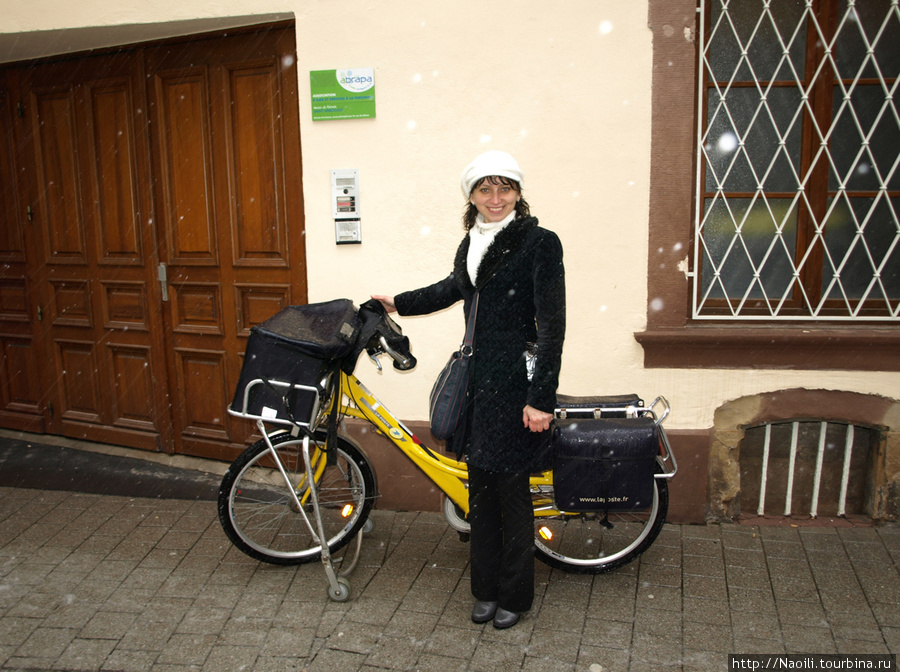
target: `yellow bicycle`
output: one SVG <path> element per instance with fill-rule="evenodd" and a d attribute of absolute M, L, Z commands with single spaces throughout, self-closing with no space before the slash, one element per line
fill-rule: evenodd
<path fill-rule="evenodd" d="M 296 362 L 285 361 L 284 350 L 270 358 L 274 367 L 292 371 L 285 375 L 262 373 L 250 337 L 241 382 L 229 413 L 256 421 L 263 438 L 246 449 L 230 466 L 221 485 L 218 501 L 219 519 L 230 540 L 245 554 L 264 562 L 286 565 L 321 560 L 327 569 L 331 599 L 344 600 L 349 596 L 349 582 L 333 572 L 330 555 L 361 534 L 378 493 L 376 474 L 362 447 L 341 431 L 342 418 L 354 418 L 370 423 L 417 466 L 445 494 L 443 512 L 448 522 L 465 540 L 468 530 L 467 465 L 428 447 L 393 414 L 353 373 L 359 355 L 365 350 L 380 369 L 379 355 L 389 354 L 398 370 L 415 366 L 407 338 L 376 301 L 365 303 L 358 310 L 345 300 L 312 306 L 334 308 L 346 318 L 335 330 L 342 332 L 355 331 L 349 339 L 326 337 L 341 344 L 338 357 L 321 358 L 336 352 L 312 341 L 319 337 L 302 323 L 299 329 L 303 340 L 295 342 L 296 332 L 284 338 L 288 346 L 299 343 L 303 370 L 311 359 L 316 380 L 297 382 Z M 636 510 L 569 512 L 556 509 L 553 471 L 532 474 L 531 489 L 534 507 L 536 556 L 545 563 L 572 573 L 602 573 L 634 560 L 653 543 L 664 524 L 668 505 L 667 481 L 678 469 L 661 423 L 670 411 L 663 397 L 646 406 L 635 394 L 623 397 L 565 398 L 568 404 L 591 408 L 594 416 L 651 417 L 658 428 L 659 451 L 649 506 Z M 300 313 L 288 320 L 291 330 L 303 321 L 303 307 L 291 307 Z"/>

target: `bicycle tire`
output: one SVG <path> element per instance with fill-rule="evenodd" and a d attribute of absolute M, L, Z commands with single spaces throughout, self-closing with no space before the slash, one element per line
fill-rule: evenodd
<path fill-rule="evenodd" d="M 297 565 L 321 559 L 322 544 L 312 533 L 296 505 L 299 500 L 318 535 L 318 530 L 308 489 L 305 485 L 302 451 L 303 438 L 281 431 L 269 437 L 294 487 L 289 488 L 271 456 L 268 445 L 264 439 L 247 448 L 232 464 L 223 478 L 218 497 L 218 513 L 221 524 L 228 538 L 237 548 L 254 559 L 277 565 Z M 328 547 L 333 554 L 353 539 L 367 520 L 375 494 L 375 480 L 371 466 L 361 451 L 345 439 L 338 437 L 337 465 L 325 467 L 318 481 L 317 491 Z M 315 445 L 324 446 L 324 433 L 316 432 Z M 310 445 L 310 452 L 321 460 L 325 455 Z"/>
<path fill-rule="evenodd" d="M 643 553 L 657 538 L 665 522 L 668 506 L 668 484 L 666 479 L 654 479 L 653 503 L 649 509 L 641 511 L 609 511 L 605 526 L 603 513 L 577 514 L 562 514 L 550 517 L 535 516 L 535 544 L 537 557 L 546 564 L 569 573 L 582 574 L 598 574 L 608 572 L 630 563 Z M 543 487 L 540 492 L 533 493 L 536 512 L 546 500 L 552 501 L 552 487 Z"/>

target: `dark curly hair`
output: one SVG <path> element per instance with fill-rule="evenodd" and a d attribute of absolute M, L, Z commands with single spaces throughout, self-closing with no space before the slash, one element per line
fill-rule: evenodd
<path fill-rule="evenodd" d="M 530 215 L 530 208 L 524 197 L 521 197 L 522 191 L 521 186 L 518 181 L 506 177 L 498 176 L 487 176 L 478 181 L 471 189 L 469 196 L 486 181 L 495 185 L 502 184 L 513 188 L 520 196 L 515 206 L 516 220 Z M 465 231 L 469 231 L 475 224 L 478 213 L 477 209 L 474 204 L 469 201 L 464 212 L 463 219 L 463 224 Z"/>

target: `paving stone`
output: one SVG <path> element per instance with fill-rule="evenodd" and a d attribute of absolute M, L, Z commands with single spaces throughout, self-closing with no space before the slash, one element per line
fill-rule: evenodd
<path fill-rule="evenodd" d="M 465 672 L 468 668 L 467 660 L 428 653 L 419 655 L 417 669 L 426 670 L 433 672 Z"/>
<path fill-rule="evenodd" d="M 719 672 L 724 669 L 727 669 L 728 660 L 727 656 L 720 652 L 714 651 L 685 651 L 682 661 L 682 672 Z"/>
<path fill-rule="evenodd" d="M 783 601 L 777 601 L 777 609 L 780 622 L 784 625 L 801 625 L 815 627 L 828 627 L 829 624 L 826 618 L 824 609 L 817 603 L 785 600 Z"/>
<path fill-rule="evenodd" d="M 727 600 L 690 597 L 685 595 L 682 601 L 682 614 L 684 622 L 690 622 L 716 624 L 728 623 L 730 619 L 730 613 L 729 604 Z"/>
<path fill-rule="evenodd" d="M 683 572 L 685 576 L 692 575 L 721 578 L 725 578 L 725 566 L 724 559 L 720 556 L 683 555 Z"/>
<path fill-rule="evenodd" d="M 111 652 L 100 669 L 111 672 L 115 671 L 124 672 L 149 672 L 153 667 L 158 655 L 156 652 L 122 650 L 117 648 Z"/>
<path fill-rule="evenodd" d="M 634 626 L 633 622 L 612 621 L 601 617 L 596 618 L 587 618 L 582 633 L 582 642 L 586 645 L 629 650 L 632 639 Z"/>
<path fill-rule="evenodd" d="M 685 575 L 683 582 L 683 597 L 689 597 L 720 600 L 727 600 L 727 585 L 724 578 L 690 575 Z"/>
<path fill-rule="evenodd" d="M 731 612 L 731 627 L 736 647 L 735 652 L 745 652 L 737 645 L 746 639 L 780 639 L 781 629 L 777 616 L 773 613 L 761 613 L 749 611 L 751 612 Z"/>
<path fill-rule="evenodd" d="M 806 559 L 805 554 L 801 557 L 797 558 L 781 557 L 773 557 L 767 553 L 766 556 L 768 569 L 770 576 L 781 578 L 804 578 L 813 579 L 812 571 Z"/>
<path fill-rule="evenodd" d="M 682 647 L 682 638 L 644 635 L 639 636 L 636 634 L 632 643 L 631 653 L 632 667 L 636 661 L 643 664 L 640 669 L 649 669 L 651 665 L 672 666 L 680 663 Z"/>
<path fill-rule="evenodd" d="M 98 670 L 103 666 L 116 645 L 116 641 L 108 639 L 79 639 L 72 641 L 65 651 L 54 663 L 54 668 L 68 670 Z"/>
<path fill-rule="evenodd" d="M 470 628 L 454 627 L 437 627 L 425 642 L 425 652 L 450 657 L 467 659 L 480 640 L 483 626 L 476 626 Z"/>
<path fill-rule="evenodd" d="M 480 641 L 472 655 L 470 666 L 477 670 L 489 670 L 499 672 L 517 672 L 521 670 L 525 657 L 525 653 L 520 645 L 491 641 Z"/>
<path fill-rule="evenodd" d="M 77 635 L 77 630 L 70 628 L 54 628 L 40 627 L 33 631 L 26 641 L 16 649 L 15 656 L 25 658 L 35 658 L 54 659 L 63 653 Z"/>
<path fill-rule="evenodd" d="M 808 653 L 812 652 L 825 654 L 838 653 L 830 629 L 826 627 L 812 627 L 804 625 L 786 625 L 781 628 L 786 653 Z"/>
<path fill-rule="evenodd" d="M 535 627 L 530 641 L 525 649 L 526 658 L 535 658 L 560 661 L 573 664 L 577 661 L 579 649 L 581 642 L 581 630 L 551 630 Z M 514 635 L 514 628 L 503 634 Z"/>
<path fill-rule="evenodd" d="M 367 665 L 376 668 L 386 668 L 392 670 L 406 670 L 415 669 L 415 665 L 424 646 L 423 642 L 407 640 L 385 636 L 380 638 L 376 643 L 373 650 L 367 657 L 366 661 Z"/>
<path fill-rule="evenodd" d="M 785 646 L 780 637 L 776 639 L 771 639 L 752 637 L 747 637 L 739 638 L 735 635 L 735 653 L 746 654 L 781 654 L 787 652 Z"/>
<path fill-rule="evenodd" d="M 630 651 L 603 647 L 582 645 L 579 651 L 578 665 L 577 669 L 586 671 L 599 669 L 605 672 L 629 672 L 630 658 Z"/>
<path fill-rule="evenodd" d="M 874 616 L 869 613 L 856 613 L 850 614 L 842 613 L 828 614 L 828 619 L 833 635 L 836 640 L 880 641 L 884 640 L 890 643 L 889 632 L 898 630 L 889 628 L 880 628 Z M 892 648 L 892 652 L 900 649 Z M 894 644 L 900 644 L 895 640 Z"/>
<path fill-rule="evenodd" d="M 721 557 L 723 553 L 722 542 L 718 539 L 711 539 L 685 538 L 683 550 L 684 554 L 689 555 L 696 555 L 714 557 Z"/>
<path fill-rule="evenodd" d="M 662 565 L 654 565 L 645 563 L 643 558 L 641 558 L 639 574 L 639 580 L 644 583 L 674 587 L 680 587 L 682 583 L 682 570 L 681 566 Z"/>
<path fill-rule="evenodd" d="M 383 630 L 386 635 L 394 637 L 407 637 L 414 640 L 424 640 L 433 632 L 438 622 L 439 615 L 411 611 L 404 609 L 396 609 Z"/>
<path fill-rule="evenodd" d="M 675 588 L 667 586 L 651 585 L 640 585 L 637 597 L 637 609 L 646 608 L 672 610 L 680 612 L 682 608 L 682 592 L 680 588 Z"/>
<path fill-rule="evenodd" d="M 215 635 L 199 635 L 174 633 L 167 641 L 164 648 L 156 661 L 162 664 L 181 665 L 203 665 L 218 639 Z"/>
<path fill-rule="evenodd" d="M 856 655 L 863 654 L 874 654 L 885 655 L 891 653 L 884 643 L 865 640 L 853 640 L 835 639 L 837 653 L 844 654 L 852 654 Z"/>
<path fill-rule="evenodd" d="M 790 600 L 815 603 L 819 603 L 819 597 L 817 587 L 814 581 L 811 577 L 801 577 L 781 576 L 773 575 L 771 579 L 772 590 L 776 600 Z"/>
<path fill-rule="evenodd" d="M 685 655 L 689 651 L 698 651 L 713 652 L 734 653 L 734 646 L 732 640 L 732 633 L 730 625 L 714 625 L 686 622 L 683 627 L 683 636 Z"/>
<path fill-rule="evenodd" d="M 762 590 L 738 588 L 729 588 L 729 602 L 733 610 L 739 612 L 770 613 L 774 614 L 775 610 L 775 601 L 770 589 Z"/>

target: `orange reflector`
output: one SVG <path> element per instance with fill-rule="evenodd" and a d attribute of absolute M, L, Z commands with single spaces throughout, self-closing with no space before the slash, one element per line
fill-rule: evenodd
<path fill-rule="evenodd" d="M 352 504 L 346 504 L 343 508 L 341 513 L 344 518 L 348 518 L 353 512 L 354 508 Z"/>
<path fill-rule="evenodd" d="M 544 526 L 539 529 L 539 533 L 541 537 L 545 540 L 549 541 L 553 535 L 549 528 Z"/>

